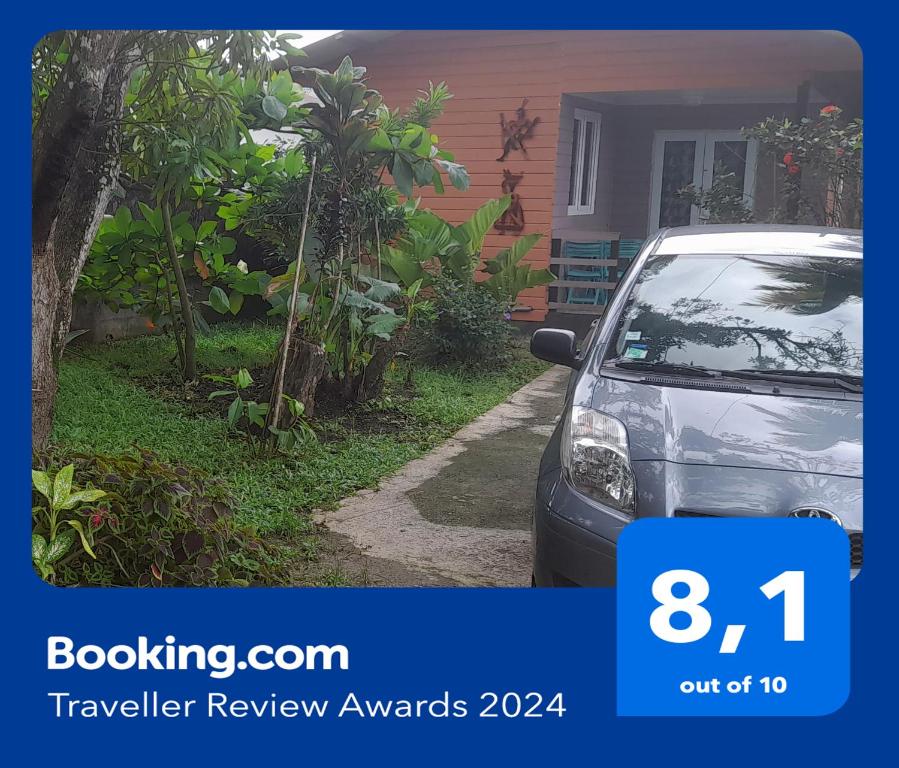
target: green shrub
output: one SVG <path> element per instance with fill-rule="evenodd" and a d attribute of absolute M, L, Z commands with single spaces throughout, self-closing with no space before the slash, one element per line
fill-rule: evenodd
<path fill-rule="evenodd" d="M 120 456 L 86 455 L 80 454 L 65 456 L 66 462 L 73 462 L 79 481 L 107 492 L 95 506 L 81 509 L 84 526 L 90 530 L 95 560 L 80 550 L 57 563 L 55 583 L 65 586 L 237 586 L 281 584 L 287 579 L 277 549 L 259 540 L 252 530 L 241 528 L 234 522 L 230 499 L 216 483 L 207 481 L 202 472 L 165 464 L 150 452 L 142 451 Z"/>
<path fill-rule="evenodd" d="M 510 327 L 503 314 L 504 307 L 481 286 L 473 282 L 459 282 L 441 276 L 434 283 L 434 308 L 436 317 L 427 340 L 430 357 L 437 362 L 452 362 L 494 366 L 507 361 L 510 336 Z"/>

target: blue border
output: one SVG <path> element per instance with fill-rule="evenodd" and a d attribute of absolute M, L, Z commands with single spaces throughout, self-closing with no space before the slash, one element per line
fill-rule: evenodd
<path fill-rule="evenodd" d="M 4 49 L 10 98 L 3 128 L 7 148 L 6 287 L 2 311 L 8 367 L 3 414 L 8 447 L 4 475 L 8 506 L 4 600 L 2 724 L 7 735 L 0 746 L 0 755 L 68 765 L 234 765 L 280 758 L 289 763 L 476 765 L 536 764 L 571 759 L 648 764 L 865 764 L 865 756 L 880 753 L 894 709 L 895 641 L 888 628 L 896 603 L 891 563 L 897 523 L 884 481 L 894 473 L 890 364 L 896 272 L 894 249 L 886 246 L 887 202 L 894 203 L 886 172 L 894 170 L 895 137 L 885 140 L 895 97 L 894 33 L 885 15 L 875 19 L 864 3 L 794 2 L 777 9 L 771 6 L 704 8 L 646 1 L 623 9 L 607 4 L 579 7 L 493 3 L 341 4 L 338 15 L 301 4 L 255 5 L 227 0 L 198 4 L 180 2 L 72 4 L 49 0 L 21 7 L 7 26 Z M 604 590 L 306 590 L 60 591 L 37 582 L 27 560 L 29 421 L 29 173 L 28 64 L 31 47 L 42 34 L 57 28 L 210 27 L 488 28 L 841 28 L 862 44 L 866 57 L 868 140 L 867 182 L 868 244 L 868 347 L 880 352 L 869 358 L 868 411 L 878 415 L 867 435 L 868 536 L 865 571 L 852 585 L 852 690 L 845 707 L 828 718 L 710 720 L 615 717 L 615 592 Z M 445 689 L 465 698 L 482 690 L 565 690 L 568 712 L 562 721 L 270 721 L 58 721 L 51 718 L 46 690 L 64 690 L 113 698 L 155 688 L 172 695 L 203 693 L 209 678 L 194 673 L 73 673 L 62 682 L 45 671 L 45 636 L 56 633 L 108 645 L 144 633 L 158 639 L 168 633 L 193 642 L 343 642 L 352 649 L 352 670 L 339 673 L 248 673 L 214 685 L 235 695 L 336 696 L 351 689 L 373 697 L 441 695 Z"/>

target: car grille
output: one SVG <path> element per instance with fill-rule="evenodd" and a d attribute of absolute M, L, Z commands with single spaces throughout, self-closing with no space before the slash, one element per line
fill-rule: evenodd
<path fill-rule="evenodd" d="M 849 532 L 850 546 L 850 562 L 852 568 L 861 568 L 863 561 L 863 532 Z"/>
<path fill-rule="evenodd" d="M 850 543 L 850 567 L 854 569 L 861 569 L 863 562 L 863 533 L 859 531 L 847 531 Z M 715 518 L 724 516 L 690 510 L 682 509 L 677 509 L 674 513 L 674 517 L 685 518 Z"/>
<path fill-rule="evenodd" d="M 706 518 L 721 517 L 717 515 L 689 510 L 679 509 L 674 512 L 674 517 L 687 518 Z"/>

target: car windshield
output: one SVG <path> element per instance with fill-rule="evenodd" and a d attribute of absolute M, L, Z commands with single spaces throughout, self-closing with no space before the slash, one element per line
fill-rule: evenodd
<path fill-rule="evenodd" d="M 636 363 L 698 366 L 725 371 L 749 370 L 788 373 L 826 373 L 862 377 L 862 259 L 818 256 L 658 255 L 648 259 L 626 303 L 614 345 L 610 346 L 606 357 Z"/>

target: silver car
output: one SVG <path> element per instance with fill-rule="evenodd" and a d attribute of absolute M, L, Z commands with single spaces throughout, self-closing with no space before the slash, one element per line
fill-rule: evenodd
<path fill-rule="evenodd" d="M 613 586 L 616 579 L 616 541 L 624 525 L 640 517 L 824 517 L 844 527 L 851 541 L 851 575 L 862 566 L 862 234 L 857 231 L 805 227 L 712 225 L 664 230 L 648 241 L 622 280 L 604 316 L 594 324 L 579 351 L 573 332 L 548 328 L 535 332 L 530 347 L 536 357 L 573 368 L 562 417 L 542 457 L 533 523 L 534 583 L 539 586 Z"/>

